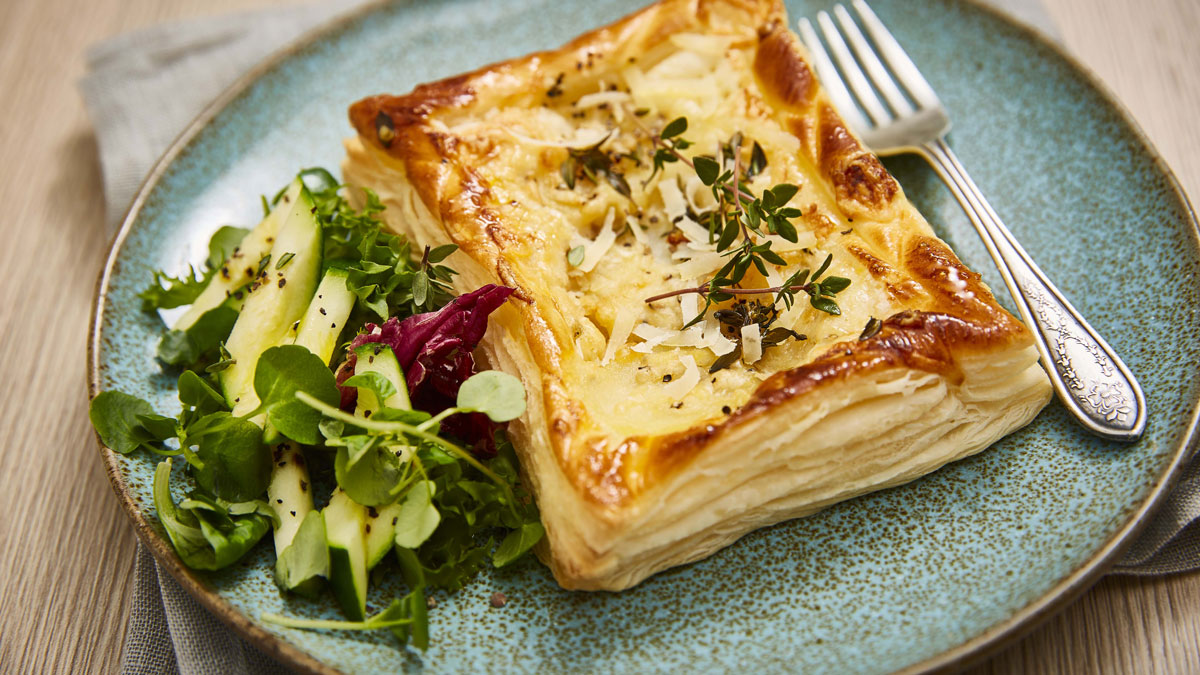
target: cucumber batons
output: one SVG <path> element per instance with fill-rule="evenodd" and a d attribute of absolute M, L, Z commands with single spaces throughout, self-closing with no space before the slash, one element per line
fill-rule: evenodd
<path fill-rule="evenodd" d="M 311 196 L 301 184 L 290 204 L 283 200 L 275 209 L 288 209 L 286 217 L 274 239 L 269 260 L 252 286 L 242 310 L 225 344 L 234 363 L 220 373 L 220 380 L 225 398 L 235 415 L 243 415 L 257 407 L 258 400 L 253 388 L 254 371 L 259 357 L 266 349 L 283 343 L 289 328 L 302 317 L 314 294 L 320 272 L 323 253 L 322 226 L 312 211 L 314 207 Z M 285 201 L 292 192 L 298 178 L 284 195 Z"/>

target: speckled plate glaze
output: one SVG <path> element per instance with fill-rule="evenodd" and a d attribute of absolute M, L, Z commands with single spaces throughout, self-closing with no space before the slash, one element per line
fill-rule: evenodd
<path fill-rule="evenodd" d="M 1065 605 L 1104 571 L 1163 494 L 1194 435 L 1198 394 L 1200 267 L 1195 220 L 1173 177 L 1127 116 L 1085 71 L 1036 34 L 974 4 L 949 0 L 875 0 L 874 5 L 943 98 L 956 124 L 951 143 L 1024 245 L 1139 375 L 1151 410 L 1145 439 L 1132 447 L 1101 441 L 1080 431 L 1054 403 L 1031 424 L 987 451 L 915 482 L 841 504 L 812 517 L 757 531 L 707 560 L 663 573 L 623 594 L 560 591 L 546 569 L 532 561 L 505 573 L 486 573 L 459 594 L 440 596 L 431 617 L 434 646 L 424 655 L 399 649 L 387 633 L 296 632 L 259 623 L 262 611 L 336 619 L 335 603 L 283 598 L 271 582 L 269 545 L 219 574 L 183 569 L 155 521 L 150 489 L 154 458 L 103 453 L 116 491 L 157 560 L 218 616 L 276 657 L 305 670 L 471 672 L 736 670 L 847 673 L 962 666 Z M 348 104 L 370 93 L 407 91 L 416 84 L 559 43 L 638 8 L 643 0 L 480 0 L 377 5 L 308 38 L 247 77 L 205 113 L 167 154 L 140 193 L 117 239 L 98 289 L 90 359 L 92 392 L 115 387 L 150 399 L 164 412 L 175 410 L 172 382 L 152 358 L 161 322 L 139 310 L 136 295 L 156 269 L 178 270 L 203 259 L 206 238 L 219 224 L 256 222 L 259 193 L 271 193 L 304 165 L 339 166 Z M 888 161 L 915 203 L 966 262 L 999 290 L 1003 287 L 975 232 L 931 170 L 913 158 Z M 377 608 L 399 589 L 391 578 L 378 584 L 369 601 Z M 826 8 L 824 0 L 789 1 L 792 18 Z M 494 609 L 487 600 L 495 589 L 508 594 L 508 606 Z"/>

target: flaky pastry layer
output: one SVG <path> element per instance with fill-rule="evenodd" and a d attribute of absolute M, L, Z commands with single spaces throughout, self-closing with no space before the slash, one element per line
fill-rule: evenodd
<path fill-rule="evenodd" d="M 988 288 L 938 239 L 885 168 L 847 128 L 820 88 L 778 2 L 763 0 L 663 0 L 608 27 L 584 35 L 564 46 L 419 87 L 406 96 L 374 96 L 354 104 L 349 114 L 359 136 L 347 140 L 344 179 L 381 195 L 388 224 L 421 246 L 454 242 L 462 249 L 450 259 L 459 293 L 493 282 L 516 288 L 512 301 L 496 315 L 481 348 L 491 366 L 520 375 L 529 395 L 528 413 L 509 428 L 548 533 L 541 553 L 564 588 L 620 590 L 660 570 L 705 557 L 757 527 L 806 514 L 847 498 L 911 480 L 983 448 L 1034 418 L 1051 393 L 1027 329 L 996 303 Z M 710 322 L 687 347 L 648 346 L 630 335 L 631 321 L 660 334 L 678 330 L 695 310 L 679 298 L 648 304 L 643 299 L 704 280 L 704 260 L 719 258 L 685 227 L 707 204 L 681 162 L 651 176 L 649 137 L 677 115 L 689 118 L 688 138 L 706 154 L 736 135 L 760 143 L 767 165 L 751 186 L 756 191 L 783 182 L 796 184 L 801 246 L 776 242 L 787 263 L 757 279 L 764 284 L 832 255 L 831 273 L 852 279 L 836 317 L 799 303 L 776 322 L 808 336 L 764 350 L 762 358 L 707 373 L 723 346 Z M 584 174 L 570 182 L 563 164 L 598 141 L 625 182 Z M 686 392 L 665 382 L 689 376 L 686 357 L 699 364 L 703 377 Z M 877 334 L 858 339 L 871 317 L 884 319 Z M 567 260 L 575 248 L 587 251 L 582 263 Z"/>

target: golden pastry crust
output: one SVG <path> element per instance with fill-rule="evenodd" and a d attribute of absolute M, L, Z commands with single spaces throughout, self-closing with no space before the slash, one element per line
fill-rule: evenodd
<path fill-rule="evenodd" d="M 988 288 L 937 238 L 878 159 L 848 130 L 817 82 L 779 2 L 744 0 L 663 0 L 635 14 L 582 36 L 564 46 L 419 87 L 406 96 L 373 96 L 351 106 L 350 119 L 359 136 L 347 141 L 346 181 L 381 193 L 389 224 L 423 245 L 452 241 L 462 249 L 450 260 L 461 273 L 455 287 L 462 292 L 492 281 L 516 288 L 513 301 L 497 315 L 482 348 L 493 366 L 521 374 L 531 399 L 527 415 L 510 432 L 541 508 L 548 541 L 541 551 L 564 588 L 623 589 L 666 567 L 702 558 L 756 527 L 808 513 L 847 497 L 907 481 L 980 449 L 1031 419 L 1048 400 L 1050 390 L 1025 327 L 996 303 Z M 693 119 L 710 119 L 712 137 L 745 127 L 763 136 L 772 180 L 800 183 L 801 222 L 818 249 L 834 256 L 833 272 L 855 279 L 841 318 L 784 313 L 814 337 L 753 364 L 739 364 L 653 417 L 639 418 L 629 403 L 611 404 L 603 397 L 628 396 L 641 408 L 657 406 L 666 357 L 636 354 L 622 343 L 598 360 L 597 341 L 613 340 L 623 311 L 668 324 L 663 308 L 636 308 L 631 300 L 671 286 L 645 244 L 628 229 L 617 255 L 586 274 L 566 267 L 566 237 L 608 226 L 614 209 L 623 210 L 634 229 L 662 205 L 655 189 L 631 179 L 630 197 L 607 185 L 567 189 L 557 177 L 568 150 L 550 143 L 529 143 L 540 126 L 524 119 L 550 109 L 549 126 L 561 119 L 607 124 L 617 144 L 663 122 L 676 100 L 638 84 L 675 53 L 684 71 L 708 64 L 719 78 L 740 78 L 729 94 L 697 101 Z M 625 113 L 579 109 L 583 96 L 608 91 L 650 107 L 640 122 Z M 857 339 L 866 316 L 888 317 L 873 338 Z M 613 284 L 621 263 L 641 281 Z M 815 254 L 807 248 L 787 254 L 799 266 Z"/>

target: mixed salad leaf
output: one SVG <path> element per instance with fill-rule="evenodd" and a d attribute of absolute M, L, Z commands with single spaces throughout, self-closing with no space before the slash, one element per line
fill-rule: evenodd
<path fill-rule="evenodd" d="M 356 336 L 351 344 L 351 355 L 339 369 L 338 376 L 342 383 L 342 408 L 352 408 L 357 396 L 355 388 L 344 383 L 358 362 L 354 350 L 370 343 L 389 346 L 406 374 L 406 385 L 415 408 L 437 414 L 453 406 L 461 385 L 476 369 L 472 351 L 486 332 L 488 316 L 505 302 L 513 290 L 503 286 L 488 285 L 456 298 L 438 312 L 413 315 L 401 321 L 394 316 L 380 326 L 369 322 L 366 331 Z M 476 452 L 490 456 L 496 453 L 494 438 L 497 426 L 477 412 L 463 412 L 446 419 L 443 425 L 449 434 L 468 442 Z"/>
<path fill-rule="evenodd" d="M 203 267 L 174 278 L 158 271 L 141 297 L 146 312 L 189 305 L 188 314 L 163 335 L 156 354 L 165 367 L 177 369 L 178 415 L 160 415 L 149 402 L 120 391 L 101 391 L 92 402 L 89 415 L 102 443 L 119 453 L 145 452 L 166 457 L 156 468 L 152 494 L 161 525 L 184 563 L 195 569 L 217 570 L 235 563 L 274 529 L 276 582 L 283 591 L 315 596 L 330 588 L 352 621 L 334 622 L 265 615 L 264 620 L 299 628 L 390 630 L 402 641 L 424 650 L 429 642 L 425 596 L 429 588 L 458 589 L 486 563 L 502 568 L 523 557 L 544 535 L 536 507 L 520 480 L 515 455 L 502 426 L 525 412 L 525 390 L 519 379 L 497 371 L 478 372 L 471 353 L 487 329 L 488 317 L 505 303 L 512 289 L 489 285 L 455 299 L 448 283 L 456 272 L 442 264 L 456 249 L 451 245 L 414 252 L 405 238 L 385 231 L 378 217 L 384 206 L 375 194 L 363 190 L 361 210 L 353 207 L 348 190 L 323 169 L 307 169 L 264 206 L 264 221 L 253 230 L 225 226 L 213 235 Z M 394 564 L 409 591 L 373 616 L 364 612 L 368 569 Z M 225 343 L 242 323 L 256 342 L 256 350 L 239 351 Z M 325 278 L 311 295 L 283 294 L 288 280 Z M 254 354 L 253 380 L 222 376 L 244 367 L 236 355 Z M 321 237 L 316 251 L 288 247 L 287 241 L 311 241 L 306 233 Z M 280 299 L 267 312 L 255 295 Z M 325 309 L 337 306 L 345 320 L 330 319 Z M 171 470 L 174 456 L 183 459 L 183 471 Z"/>

